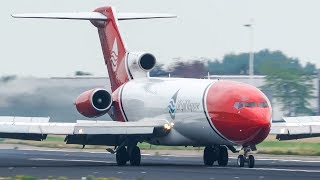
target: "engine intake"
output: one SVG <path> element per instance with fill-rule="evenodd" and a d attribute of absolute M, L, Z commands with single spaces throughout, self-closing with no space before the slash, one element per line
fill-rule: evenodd
<path fill-rule="evenodd" d="M 111 95 L 108 91 L 104 89 L 97 88 L 95 89 L 89 90 L 83 93 L 78 96 L 75 102 L 76 109 L 77 109 L 79 113 L 86 117 L 92 118 L 101 116 L 107 113 L 111 107 L 113 100 Z"/>
<path fill-rule="evenodd" d="M 141 69 L 146 70 L 144 71 L 149 71 L 153 69 L 156 63 L 156 59 L 155 58 L 152 54 L 146 53 L 144 54 L 140 57 L 140 58 L 138 62 Z"/>
<path fill-rule="evenodd" d="M 133 78 L 139 78 L 148 77 L 149 72 L 155 67 L 156 63 L 156 59 L 153 55 L 149 53 L 139 52 L 130 52 L 128 55 L 127 62 L 128 60 L 128 70 L 130 74 L 131 74 Z"/>

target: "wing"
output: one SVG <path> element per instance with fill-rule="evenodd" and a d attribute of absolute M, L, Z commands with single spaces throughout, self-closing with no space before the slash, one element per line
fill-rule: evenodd
<path fill-rule="evenodd" d="M 159 137 L 164 135 L 169 132 L 170 128 L 167 127 L 171 125 L 166 120 L 152 119 L 145 119 L 135 122 L 98 121 L 79 120 L 75 123 L 63 123 L 49 122 L 49 117 L 46 118 L 42 117 L 9 117 L 0 117 L 0 138 L 7 138 L 42 141 L 46 139 L 47 135 L 67 135 L 65 140 L 67 144 L 97 145 L 118 145 L 121 139 L 128 137 L 128 136 L 137 137 L 141 140 L 150 137 Z"/>
<path fill-rule="evenodd" d="M 320 137 L 320 116 L 305 116 L 301 117 L 284 117 L 283 120 L 274 122 L 272 124 L 271 130 L 270 134 L 278 135 L 275 137 L 279 140 L 287 140 L 298 139 L 314 137 Z"/>

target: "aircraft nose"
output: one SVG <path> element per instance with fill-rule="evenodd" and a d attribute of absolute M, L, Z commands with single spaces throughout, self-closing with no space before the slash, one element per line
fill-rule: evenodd
<path fill-rule="evenodd" d="M 240 111 L 240 117 L 238 123 L 237 121 L 239 128 L 239 132 L 236 131 L 238 130 L 236 127 L 235 132 L 237 138 L 233 137 L 234 142 L 236 142 L 243 145 L 254 145 L 258 144 L 264 140 L 268 135 L 270 131 L 271 124 L 271 120 L 269 110 L 269 108 L 256 108 L 252 109 L 248 109 L 243 111 L 242 114 Z"/>
<path fill-rule="evenodd" d="M 271 123 L 269 118 L 266 112 L 262 112 L 258 110 L 251 112 L 246 111 L 239 114 L 230 114 L 228 118 L 223 114 L 219 113 L 215 113 L 215 118 L 212 116 L 211 120 L 214 126 L 220 134 L 228 140 L 240 145 L 255 145 L 263 141 L 268 135 L 270 131 Z"/>
<path fill-rule="evenodd" d="M 209 118 L 216 132 L 225 139 L 240 145 L 255 145 L 263 141 L 269 135 L 271 124 L 271 108 L 266 101 L 264 105 L 260 105 L 259 102 L 262 102 L 261 98 L 265 100 L 268 98 L 259 90 L 252 86 L 240 83 L 226 81 L 228 82 L 217 82 L 210 87 L 207 94 L 207 110 Z M 248 102 L 256 102 L 252 104 L 244 104 L 240 107 L 235 107 L 236 103 L 241 101 L 241 99 L 244 99 Z"/>

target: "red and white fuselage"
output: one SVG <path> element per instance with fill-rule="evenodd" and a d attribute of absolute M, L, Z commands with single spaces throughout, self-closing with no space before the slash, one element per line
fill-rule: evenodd
<path fill-rule="evenodd" d="M 246 84 L 231 81 L 196 79 L 170 78 L 140 78 L 128 82 L 123 85 L 113 94 L 113 98 L 119 106 L 120 110 L 115 119 L 120 119 L 124 121 L 137 121 L 145 119 L 164 119 L 174 125 L 170 133 L 166 136 L 161 138 L 154 139 L 149 143 L 167 145 L 183 145 L 202 146 L 210 144 L 217 144 L 232 145 L 236 144 L 245 145 L 254 145 L 264 140 L 269 133 L 271 122 L 271 114 L 270 105 L 267 98 L 261 91 L 254 87 Z M 235 107 L 236 103 L 242 103 L 244 107 L 241 108 Z M 245 107 L 249 103 L 254 104 L 255 102 L 256 106 Z M 259 103 L 264 105 L 259 107 Z"/>

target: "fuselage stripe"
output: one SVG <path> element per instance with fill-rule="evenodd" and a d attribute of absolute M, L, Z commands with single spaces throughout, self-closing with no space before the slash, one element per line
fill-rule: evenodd
<path fill-rule="evenodd" d="M 212 124 L 207 111 L 206 102 L 207 94 L 209 87 L 212 87 L 210 86 L 214 83 L 210 83 L 205 89 L 204 93 L 203 94 L 203 98 L 202 100 L 204 113 L 208 122 L 210 126 L 217 135 L 219 135 L 219 137 L 226 141 L 230 141 L 228 140 L 224 137 L 214 128 L 213 124 Z"/>
<path fill-rule="evenodd" d="M 127 62 L 125 62 L 126 66 L 126 70 L 129 75 L 129 77 L 132 81 L 133 77 L 131 73 L 129 66 L 128 68 L 129 64 L 128 66 L 129 57 L 128 59 L 129 55 L 129 53 L 127 53 L 125 61 Z"/>
<path fill-rule="evenodd" d="M 120 99 L 121 111 L 126 122 L 127 121 L 128 121 L 127 117 L 123 108 L 122 97 L 122 95 L 125 84 L 124 84 L 121 89 L 120 92 Z"/>

